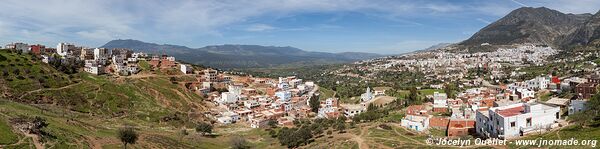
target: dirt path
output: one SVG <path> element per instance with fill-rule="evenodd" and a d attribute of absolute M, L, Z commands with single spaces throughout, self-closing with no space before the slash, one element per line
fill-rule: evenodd
<path fill-rule="evenodd" d="M 34 146 L 35 144 L 36 149 L 44 149 L 44 147 L 42 143 L 40 142 L 39 137 L 38 135 L 26 133 L 22 133 L 27 137 L 31 137 L 33 141 Z"/>
<path fill-rule="evenodd" d="M 44 91 L 50 91 L 61 90 L 72 87 L 76 85 L 80 84 L 84 81 L 81 81 L 81 82 L 70 84 L 69 85 L 57 88 L 43 88 L 30 91 L 26 92 L 26 93 L 19 97 L 19 100 L 23 99 L 24 97 L 33 93 Z"/>
<path fill-rule="evenodd" d="M 402 137 L 410 140 L 414 142 L 415 143 L 422 145 L 428 146 L 429 145 L 422 142 L 406 136 L 405 135 L 400 133 L 395 129 L 393 129 L 396 134 Z M 392 124 L 395 125 L 400 128 L 405 130 L 406 131 L 410 131 L 408 130 L 404 127 L 403 127 L 398 124 Z"/>

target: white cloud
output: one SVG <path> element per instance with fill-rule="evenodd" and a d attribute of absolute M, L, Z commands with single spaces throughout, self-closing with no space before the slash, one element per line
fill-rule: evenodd
<path fill-rule="evenodd" d="M 513 2 L 521 6 L 526 7 L 531 7 L 527 5 L 516 0 L 510 0 Z"/>
<path fill-rule="evenodd" d="M 491 24 L 492 22 L 481 18 L 477 18 L 476 20 L 486 24 Z"/>
<path fill-rule="evenodd" d="M 277 29 L 274 27 L 269 25 L 263 24 L 252 24 L 254 25 L 250 25 L 250 26 L 244 30 L 248 31 L 253 32 L 258 32 L 270 30 Z"/>

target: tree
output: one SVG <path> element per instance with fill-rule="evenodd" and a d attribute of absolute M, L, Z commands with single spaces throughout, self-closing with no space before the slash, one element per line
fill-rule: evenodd
<path fill-rule="evenodd" d="M 277 133 L 275 130 L 271 129 L 269 132 L 269 134 L 272 138 L 276 138 L 278 134 Z"/>
<path fill-rule="evenodd" d="M 138 138 L 138 135 L 132 127 L 124 127 L 126 128 L 121 128 L 118 132 L 118 136 L 121 141 L 124 145 L 124 147 L 125 149 L 127 148 L 127 144 L 135 144 Z"/>
<path fill-rule="evenodd" d="M 309 99 L 309 104 L 311 108 L 311 111 L 315 113 L 318 113 L 318 109 L 320 108 L 320 101 L 319 96 L 315 94 L 315 96 L 314 94 L 310 100 Z"/>
<path fill-rule="evenodd" d="M 337 123 L 336 129 L 341 133 L 342 131 L 343 133 L 346 128 L 345 123 Z"/>
<path fill-rule="evenodd" d="M 233 136 L 230 141 L 231 145 L 232 148 L 235 149 L 244 149 L 249 148 L 247 141 L 243 137 L 239 136 L 235 135 L 237 136 Z"/>
<path fill-rule="evenodd" d="M 32 122 L 33 126 L 31 129 L 31 132 L 35 134 L 40 134 L 42 133 L 42 129 L 48 126 L 49 125 L 46 121 L 46 120 L 40 117 L 36 116 L 33 120 Z"/>
<path fill-rule="evenodd" d="M 268 120 L 267 125 L 271 128 L 276 128 L 278 124 L 277 121 L 273 120 Z"/>
<path fill-rule="evenodd" d="M 418 104 L 420 103 L 417 90 L 415 87 L 412 87 L 410 90 L 409 97 L 407 101 L 407 105 L 406 103 L 405 106 L 411 105 Z"/>
<path fill-rule="evenodd" d="M 204 122 L 200 122 L 197 126 L 195 130 L 203 135 L 209 134 L 212 133 L 213 126 L 209 124 Z"/>

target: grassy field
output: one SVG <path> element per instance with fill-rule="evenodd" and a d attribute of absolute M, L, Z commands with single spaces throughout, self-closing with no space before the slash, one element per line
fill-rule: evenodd
<path fill-rule="evenodd" d="M 424 96 L 429 95 L 433 95 L 434 93 L 435 92 L 444 93 L 444 90 L 440 89 L 424 89 L 417 91 L 422 95 Z"/>
<path fill-rule="evenodd" d="M 26 92 L 42 88 L 62 87 L 72 83 L 73 81 L 69 75 L 59 72 L 54 69 L 47 64 L 40 62 L 35 56 L 27 54 L 19 54 L 15 52 L 10 52 L 6 50 L 0 50 L 0 74 L 3 78 L 2 83 L 3 81 L 7 88 L 16 98 Z"/>
<path fill-rule="evenodd" d="M 13 132 L 12 128 L 8 125 L 8 121 L 4 117 L 0 117 L 0 145 L 5 145 L 17 143 L 19 136 L 15 133 Z"/>
<path fill-rule="evenodd" d="M 319 98 L 324 100 L 328 98 L 332 98 L 334 94 L 334 91 L 333 90 L 322 87 L 319 88 L 319 94 L 320 92 Z"/>
<path fill-rule="evenodd" d="M 202 113 L 208 110 L 201 96 L 186 89 L 182 83 L 174 83 L 170 81 L 172 76 L 162 75 L 140 78 L 118 78 L 108 75 L 99 76 L 82 73 L 67 75 L 55 69 L 27 54 L 22 55 L 5 51 L 0 51 L 0 70 L 6 69 L 8 73 L 0 82 L 0 87 L 10 89 L 5 92 L 11 94 L 8 101 L 0 97 L 0 148 L 35 148 L 33 144 L 34 139 L 12 131 L 11 127 L 6 121 L 13 118 L 25 118 L 40 117 L 46 120 L 50 125 L 42 130 L 48 134 L 41 138 L 44 148 L 122 148 L 120 141 L 116 138 L 117 130 L 127 125 L 135 128 L 140 137 L 136 144 L 128 145 L 129 148 L 228 148 L 231 136 L 240 135 L 247 139 L 252 147 L 265 148 L 280 148 L 276 140 L 268 136 L 266 131 L 258 129 L 248 129 L 247 126 L 233 129 L 217 127 L 214 131 L 220 135 L 213 137 L 204 137 L 194 131 L 195 123 L 207 120 Z M 195 80 L 195 77 L 181 76 L 174 76 L 178 81 Z M 189 135 L 183 137 L 180 133 L 183 128 L 188 128 Z M 48 81 L 40 82 L 38 77 L 43 78 L 48 75 Z M 19 68 L 19 73 L 12 72 Z M 25 75 L 24 79 L 16 78 Z M 165 70 L 165 74 L 172 73 Z"/>
<path fill-rule="evenodd" d="M 533 140 L 537 139 L 552 140 L 563 140 L 563 139 L 567 140 L 573 138 L 579 140 L 579 141 L 584 140 L 598 140 L 600 137 L 600 128 L 596 127 L 597 128 L 584 128 L 578 125 L 574 125 L 572 126 L 568 126 L 559 130 L 557 130 L 541 134 L 533 134 L 519 139 L 524 140 Z M 598 143 L 595 147 L 589 146 L 541 146 L 547 148 L 598 148 L 599 146 Z M 508 146 L 511 148 L 539 148 L 536 146 L 517 146 L 512 144 Z"/>

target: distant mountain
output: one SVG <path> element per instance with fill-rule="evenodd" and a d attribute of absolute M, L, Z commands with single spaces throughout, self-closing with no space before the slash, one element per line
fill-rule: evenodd
<path fill-rule="evenodd" d="M 262 46 L 258 45 L 216 45 L 199 48 L 191 48 L 184 46 L 162 44 L 148 43 L 136 40 L 128 39 L 124 40 L 120 39 L 111 41 L 100 47 L 107 48 L 126 48 L 148 53 L 153 54 L 166 54 L 174 56 L 178 59 L 186 62 L 205 65 L 220 68 L 258 68 L 297 65 L 313 65 L 339 63 L 344 63 L 373 58 L 382 56 L 381 55 L 369 53 L 357 53 L 353 52 L 337 53 L 315 52 L 305 51 L 297 48 L 291 47 Z"/>
<path fill-rule="evenodd" d="M 554 46 L 560 45 L 559 40 L 565 38 L 563 37 L 573 33 L 589 19 L 591 18 L 592 14 L 565 14 L 561 12 L 543 7 L 536 8 L 526 7 L 522 7 L 511 12 L 507 15 L 482 29 L 466 40 L 458 44 L 460 45 L 469 47 L 478 46 L 484 43 L 488 43 L 492 45 L 504 45 L 528 43 L 539 44 Z"/>
<path fill-rule="evenodd" d="M 599 11 L 591 17 L 583 24 L 576 28 L 576 29 L 573 33 L 566 36 L 559 41 L 559 43 L 563 48 L 567 48 L 567 49 L 575 47 L 590 47 L 599 48 L 600 46 L 600 11 Z"/>

